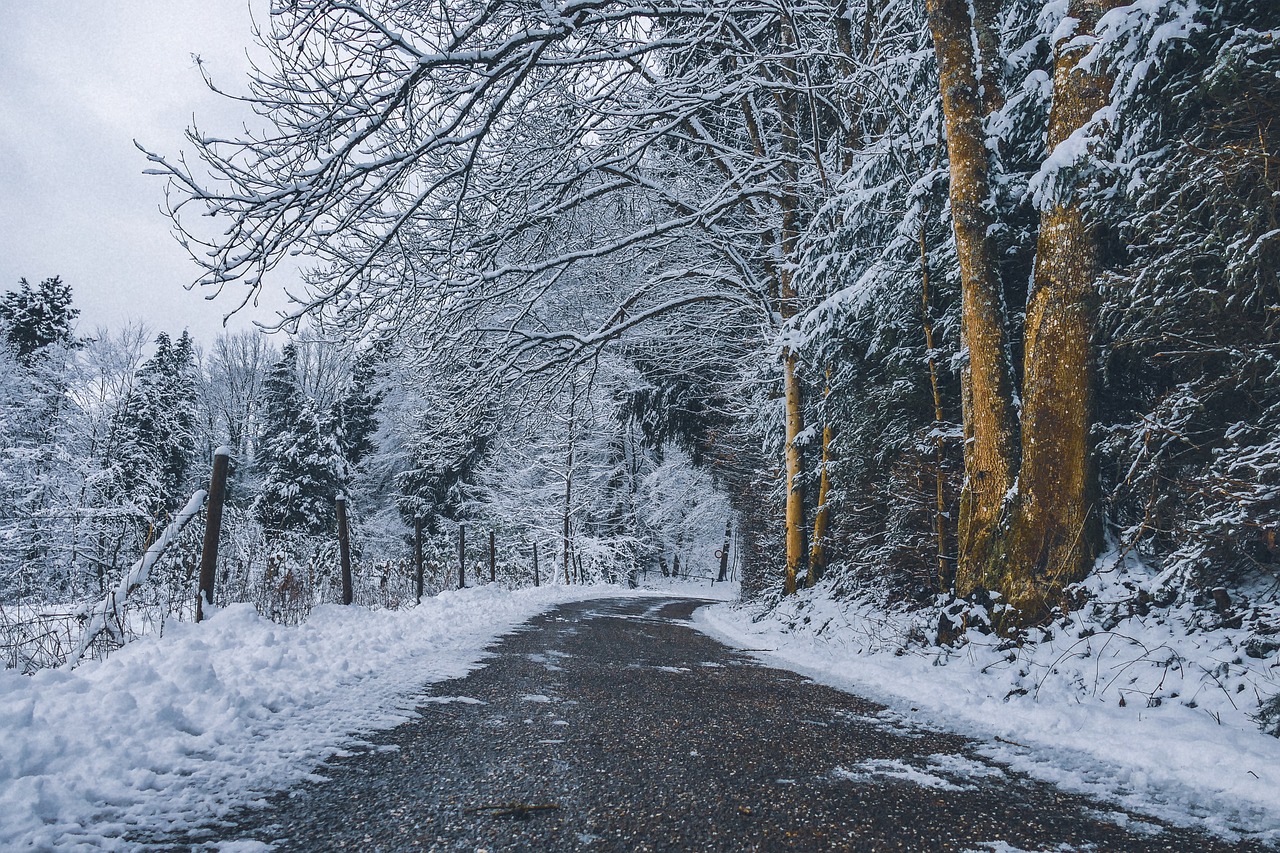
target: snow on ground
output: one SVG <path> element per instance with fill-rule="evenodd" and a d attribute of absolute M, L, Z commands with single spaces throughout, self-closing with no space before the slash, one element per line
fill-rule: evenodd
<path fill-rule="evenodd" d="M 716 582 L 710 577 L 692 577 L 688 578 L 664 577 L 656 573 L 650 573 L 640 580 L 640 586 L 649 591 L 665 593 L 680 597 L 701 598 L 726 602 L 738 601 L 740 595 L 740 583 L 736 581 Z"/>
<path fill-rule="evenodd" d="M 444 593 L 409 611 L 371 611 L 361 607 L 321 606 L 301 626 L 284 627 L 259 617 L 250 605 L 227 606 L 201 625 L 171 623 L 165 635 L 142 638 L 100 662 L 90 662 L 74 670 L 43 670 L 30 677 L 0 670 L 0 850 L 117 850 L 132 847 L 120 838 L 127 833 L 173 831 L 223 815 L 268 793 L 310 777 L 326 757 L 360 745 L 354 734 L 393 727 L 411 717 L 423 685 L 461 676 L 479 665 L 489 642 L 532 616 L 562 602 L 630 593 L 618 587 L 553 585 L 510 592 L 491 586 Z M 470 702 L 469 697 L 447 697 L 445 701 Z"/>
<path fill-rule="evenodd" d="M 895 717 L 911 723 L 965 733 L 985 741 L 978 753 L 1016 771 L 1180 825 L 1197 825 L 1230 838 L 1244 834 L 1260 840 L 1280 841 L 1280 741 L 1260 731 L 1251 716 L 1260 698 L 1277 692 L 1274 656 L 1258 661 L 1241 652 L 1247 639 L 1238 630 L 1198 630 L 1193 619 L 1151 614 L 1124 618 L 1102 631 L 1097 624 L 1057 624 L 1054 634 L 1017 648 L 995 636 L 969 631 L 965 642 L 949 652 L 919 640 L 931 627 L 920 613 L 894 612 L 871 602 L 835 603 L 819 587 L 788 599 L 772 610 L 721 604 L 696 611 L 694 624 L 714 638 L 756 654 L 764 663 L 790 669 L 823 683 L 886 703 L 885 725 L 893 725 Z M 1124 576 L 1100 579 L 1094 596 L 1114 594 Z M 894 768 L 848 767 L 843 772 L 866 775 L 894 772 Z"/>

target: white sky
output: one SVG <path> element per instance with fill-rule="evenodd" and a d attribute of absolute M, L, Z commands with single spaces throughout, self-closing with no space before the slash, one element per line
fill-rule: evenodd
<path fill-rule="evenodd" d="M 245 121 L 244 107 L 209 93 L 191 56 L 198 53 L 216 82 L 224 89 L 241 90 L 248 66 L 245 52 L 252 44 L 249 0 L 0 0 L 0 290 L 11 290 L 23 276 L 33 283 L 57 274 L 73 287 L 81 333 L 139 318 L 154 330 L 176 334 L 186 327 L 205 344 L 221 329 L 222 316 L 236 306 L 243 291 L 229 292 L 212 303 L 201 292 L 185 290 L 199 271 L 169 233 L 169 221 L 159 212 L 164 196 L 164 179 L 141 174 L 149 164 L 132 140 L 171 156 L 183 146 L 182 132 L 195 120 L 206 130 L 231 134 Z M 248 328 L 253 319 L 270 320 L 272 310 L 247 310 L 230 321 L 230 328 Z M 262 0 L 252 0 L 262 22 Z M 273 307 L 283 301 L 269 294 Z M 289 282 L 277 280 L 277 291 Z"/>

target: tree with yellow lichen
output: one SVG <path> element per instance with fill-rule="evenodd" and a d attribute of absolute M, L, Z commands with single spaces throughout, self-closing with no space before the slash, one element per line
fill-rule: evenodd
<path fill-rule="evenodd" d="M 971 5 L 963 0 L 930 0 L 929 19 L 937 56 L 950 162 L 950 199 L 961 281 L 962 344 L 968 359 L 962 375 L 965 473 L 958 524 L 957 593 L 963 596 L 981 588 L 1000 593 L 1024 621 L 1036 621 L 1057 604 L 1065 585 L 1083 578 L 1093 564 L 1100 540 L 1096 469 L 1089 438 L 1094 394 L 1092 345 L 1100 269 L 1095 231 L 1068 182 L 1060 181 L 1042 207 L 1032 284 L 1025 316 L 1021 406 L 1019 411 L 993 236 L 996 215 L 988 175 L 989 147 L 982 121 L 999 99 L 992 3 Z M 1084 132 L 1109 100 L 1111 80 L 1090 60 L 1098 18 L 1121 4 L 1112 0 L 1070 0 L 1067 23 L 1056 32 L 1047 166 L 1058 166 L 1074 157 L 1089 136 Z"/>

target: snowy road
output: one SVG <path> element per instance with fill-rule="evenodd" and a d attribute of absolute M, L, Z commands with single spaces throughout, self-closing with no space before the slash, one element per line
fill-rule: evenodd
<path fill-rule="evenodd" d="M 463 678 L 437 683 L 423 700 L 420 717 L 374 737 L 366 749 L 333 760 L 320 771 L 324 778 L 272 797 L 265 808 L 243 812 L 202 839 L 212 847 L 240 851 L 257 849 L 464 850 L 936 850 L 940 851 L 1085 850 L 1243 850 L 1263 848 L 1226 842 L 1138 817 L 1016 774 L 976 753 L 977 744 L 953 734 L 919 728 L 872 703 L 766 666 L 691 629 L 687 618 L 699 602 L 690 600 L 616 599 L 563 605 L 501 640 L 487 665 Z"/>

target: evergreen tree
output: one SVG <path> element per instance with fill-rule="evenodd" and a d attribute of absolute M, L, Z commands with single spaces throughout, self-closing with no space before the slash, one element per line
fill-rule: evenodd
<path fill-rule="evenodd" d="M 1156 79 L 1138 79 L 1123 106 L 1126 120 L 1115 135 L 1117 192 L 1097 194 L 1097 217 L 1117 224 L 1116 262 L 1103 281 L 1100 310 L 1105 337 L 1101 347 L 1100 462 L 1111 515 L 1118 537 L 1161 568 L 1170 592 L 1193 596 L 1201 589 L 1273 575 L 1280 558 L 1276 524 L 1280 511 L 1280 328 L 1276 310 L 1280 289 L 1280 48 L 1270 34 L 1280 25 L 1280 9 L 1234 0 L 1184 10 L 1195 17 L 1197 32 L 1169 44 L 1154 58 L 1135 53 L 1163 71 Z"/>
<path fill-rule="evenodd" d="M 353 468 L 358 467 L 375 449 L 374 436 L 378 428 L 377 412 L 385 395 L 378 385 L 376 369 L 379 356 L 375 349 L 358 356 L 353 367 L 349 386 L 336 405 L 337 433 L 343 458 Z"/>
<path fill-rule="evenodd" d="M 345 451 L 346 443 L 344 426 L 340 404 L 336 404 L 324 417 L 317 416 L 319 455 L 327 461 L 336 490 L 345 493 L 349 488 L 352 479 L 354 466 L 350 461 Z"/>
<path fill-rule="evenodd" d="M 194 346 L 185 330 L 175 346 L 165 332 L 156 336 L 156 353 L 139 368 L 134 389 L 121 411 L 117 426 L 120 478 L 124 492 L 139 510 L 153 523 L 160 522 L 181 503 L 193 455 L 196 390 Z"/>
<path fill-rule="evenodd" d="M 65 547 L 72 540 L 69 507 L 77 490 L 73 472 L 81 457 L 67 428 L 79 412 L 68 391 L 74 383 L 75 367 L 72 350 L 78 345 L 71 326 L 79 311 L 71 307 L 71 290 L 55 276 L 33 289 L 24 278 L 17 290 L 0 295 L 0 346 L 4 351 L 0 369 L 8 373 L 9 389 L 4 402 L 8 417 L 0 445 L 0 539 L 4 540 L 5 584 L 29 594 L 46 595 L 66 582 Z"/>
<path fill-rule="evenodd" d="M 163 471 L 171 502 L 168 509 L 175 509 L 185 498 L 184 487 L 190 474 L 194 455 L 197 416 L 198 374 L 194 341 L 185 329 L 173 349 L 166 377 L 166 401 L 169 426 L 167 450 Z"/>
<path fill-rule="evenodd" d="M 258 462 L 264 473 L 262 488 L 254 504 L 254 512 L 265 529 L 274 533 L 290 532 L 316 535 L 329 531 L 334 519 L 334 498 L 343 487 L 342 471 L 336 462 L 340 457 L 331 431 L 329 440 L 324 437 L 314 404 L 302 391 L 298 383 L 296 347 L 291 342 L 283 348 L 280 360 L 271 368 L 264 382 L 262 408 L 264 425 L 258 446 Z"/>
<path fill-rule="evenodd" d="M 76 341 L 71 327 L 80 311 L 71 306 L 72 299 L 71 288 L 55 275 L 41 282 L 34 290 L 25 278 L 20 280 L 19 289 L 0 295 L 0 319 L 4 324 L 4 334 L 14 349 L 19 362 L 28 368 L 36 357 L 48 347 L 55 344 L 74 348 Z"/>
<path fill-rule="evenodd" d="M 494 419 L 495 400 L 468 385 L 469 376 L 460 365 L 451 362 L 432 378 L 430 384 L 414 386 L 398 380 L 395 386 L 400 393 L 393 395 L 387 405 L 387 420 L 398 425 L 398 446 L 379 447 L 379 457 L 396 456 L 393 464 L 397 507 L 405 523 L 411 525 L 415 517 L 424 517 L 433 532 L 439 519 L 457 522 L 469 517 L 466 505 L 475 488 L 477 473 L 490 455 L 498 429 Z"/>

